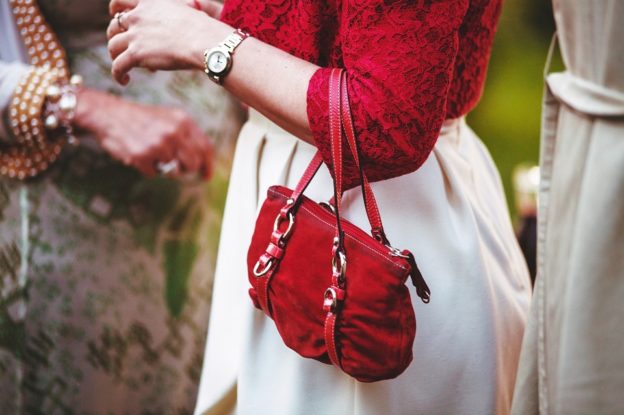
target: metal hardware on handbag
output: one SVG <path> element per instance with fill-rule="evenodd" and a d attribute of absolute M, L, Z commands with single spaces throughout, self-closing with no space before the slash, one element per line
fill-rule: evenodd
<path fill-rule="evenodd" d="M 334 365 L 360 381 L 369 382 L 393 378 L 402 373 L 412 360 L 412 347 L 416 330 L 414 310 L 406 280 L 411 277 L 417 294 L 425 303 L 429 302 L 430 292 L 410 251 L 394 249 L 386 237 L 372 189 L 361 166 L 351 118 L 346 85 L 342 71 L 335 69 L 330 76 L 330 130 L 333 160 L 334 192 L 333 203 L 316 203 L 302 194 L 322 164 L 320 153 L 316 153 L 294 190 L 279 186 L 271 187 L 260 211 L 248 253 L 250 295 L 255 305 L 273 319 L 280 334 L 286 345 L 301 355 Z M 342 139 L 345 135 L 356 165 L 359 169 L 367 216 L 372 229 L 370 235 L 342 218 Z"/>

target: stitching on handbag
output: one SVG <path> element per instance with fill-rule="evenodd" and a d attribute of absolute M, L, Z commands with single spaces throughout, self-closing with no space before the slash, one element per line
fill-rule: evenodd
<path fill-rule="evenodd" d="M 335 340 L 335 326 L 337 319 L 337 315 L 330 312 L 327 315 L 325 321 L 325 338 L 326 338 L 328 327 L 330 331 L 331 341 L 331 351 L 330 346 L 326 344 L 326 346 L 328 349 L 328 354 L 330 355 L 330 359 L 333 363 L 334 357 L 336 361 L 335 364 L 340 368 L 342 368 Z"/>
<path fill-rule="evenodd" d="M 405 271 L 409 270 L 403 266 L 392 261 L 375 250 L 371 248 L 366 244 L 360 240 L 349 234 L 344 234 L 349 238 L 353 240 L 371 252 L 382 258 L 389 263 Z M 313 212 L 309 209 L 302 205 L 301 204 L 301 208 L 305 210 L 320 221 L 334 229 L 335 229 L 335 225 L 328 222 L 318 216 Z M 272 189 L 269 189 L 269 192 L 282 198 L 285 198 L 285 196 L 278 192 Z"/>
<path fill-rule="evenodd" d="M 333 354 L 335 355 L 338 366 L 342 368 L 341 360 L 339 355 L 338 354 L 338 345 L 337 347 L 335 336 L 337 320 L 338 316 L 335 314 L 331 317 L 333 317 L 331 321 L 330 327 L 331 333 Z"/>

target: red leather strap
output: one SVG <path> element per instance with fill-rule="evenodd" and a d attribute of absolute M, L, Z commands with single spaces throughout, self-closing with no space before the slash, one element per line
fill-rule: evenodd
<path fill-rule="evenodd" d="M 337 221 L 337 235 L 340 247 L 342 247 L 342 238 L 340 226 L 340 220 L 343 180 L 343 159 L 342 146 L 343 128 L 356 165 L 359 171 L 363 196 L 368 219 L 371 226 L 371 232 L 374 237 L 385 244 L 389 244 L 385 234 L 377 203 L 371 187 L 360 161 L 359 152 L 351 114 L 346 76 L 344 70 L 335 69 L 330 73 L 329 96 L 329 111 L 330 133 L 332 148 L 332 155 L 334 171 L 334 183 L 335 191 L 334 197 Z"/>
<path fill-rule="evenodd" d="M 268 289 L 270 281 L 274 274 L 275 266 L 262 277 L 257 278 L 257 288 L 256 293 L 258 302 L 262 310 L 267 316 L 272 318 L 268 297 Z"/>
<path fill-rule="evenodd" d="M 339 207 L 342 195 L 343 162 L 342 143 L 342 136 L 343 128 L 356 165 L 359 170 L 364 201 L 372 235 L 383 243 L 388 244 L 378 207 L 373 191 L 360 163 L 359 152 L 351 115 L 346 76 L 343 70 L 335 68 L 330 74 L 329 97 L 329 109 L 330 135 L 332 147 L 332 159 L 334 167 L 335 193 L 332 200 L 337 208 L 337 220 L 340 216 Z M 291 197 L 296 202 L 292 205 L 297 205 L 301 196 L 313 178 L 323 162 L 321 154 L 317 151 L 294 190 Z M 337 224 L 337 235 L 340 239 L 340 222 L 338 219 Z"/>
<path fill-rule="evenodd" d="M 328 352 L 329 357 L 333 365 L 340 368 L 341 367 L 340 360 L 338 356 L 338 352 L 336 346 L 335 332 L 336 326 L 336 322 L 337 314 L 329 312 L 326 317 L 324 327 L 324 334 L 325 342 Z"/>
<path fill-rule="evenodd" d="M 340 218 L 341 211 L 343 166 L 342 145 L 341 101 L 340 97 L 341 91 L 340 85 L 342 77 L 343 70 L 334 68 L 330 74 L 329 85 L 329 129 L 332 151 L 332 158 L 334 174 L 334 196 L 336 212 L 336 237 L 338 241 L 338 249 L 343 251 L 343 237 Z"/>
<path fill-rule="evenodd" d="M 382 222 L 377 203 L 371 187 L 360 161 L 358 144 L 355 135 L 351 113 L 346 74 L 343 74 L 341 85 L 341 114 L 344 131 L 356 165 L 359 171 L 363 196 L 368 219 L 371 226 L 371 232 L 374 237 L 387 245 L 389 244 L 384 231 Z"/>
<path fill-rule="evenodd" d="M 269 243 L 268 247 L 266 249 L 266 253 L 277 260 L 279 260 L 283 257 L 284 251 L 284 250 L 277 245 L 273 243 Z"/>
<path fill-rule="evenodd" d="M 321 153 L 317 151 L 294 190 L 291 197 L 295 202 L 295 206 L 299 199 L 313 178 L 320 167 L 323 163 L 323 161 Z"/>

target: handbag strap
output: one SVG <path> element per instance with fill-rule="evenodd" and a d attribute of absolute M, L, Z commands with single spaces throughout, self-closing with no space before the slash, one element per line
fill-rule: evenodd
<path fill-rule="evenodd" d="M 343 252 L 343 237 L 340 225 L 340 216 L 342 203 L 343 185 L 343 131 L 359 172 L 361 187 L 368 219 L 373 237 L 384 244 L 389 245 L 383 226 L 377 203 L 371 187 L 360 161 L 359 150 L 354 130 L 348 95 L 348 90 L 345 72 L 340 69 L 334 69 L 331 74 L 329 89 L 329 106 L 330 132 L 332 147 L 332 155 L 334 171 L 334 197 L 336 210 L 337 230 L 337 250 Z"/>
<path fill-rule="evenodd" d="M 385 245 L 389 245 L 383 226 L 376 199 L 366 175 L 360 162 L 360 156 L 358 144 L 355 136 L 347 85 L 346 74 L 342 70 L 341 95 L 341 114 L 343 127 L 356 165 L 358 168 L 367 215 L 371 226 L 371 232 L 374 237 Z"/>
<path fill-rule="evenodd" d="M 364 198 L 366 212 L 371 229 L 371 235 L 385 245 L 389 245 L 383 226 L 377 203 L 369 181 L 363 170 L 360 160 L 359 151 L 351 114 L 346 77 L 343 69 L 334 68 L 330 74 L 329 97 L 329 118 L 330 136 L 332 148 L 332 158 L 334 169 L 334 203 L 336 208 L 337 226 L 337 236 L 342 247 L 341 226 L 339 221 L 343 188 L 343 161 L 342 144 L 343 130 L 359 173 L 362 193 Z M 313 178 L 323 162 L 321 154 L 317 151 L 294 190 L 292 194 L 290 203 L 285 206 L 283 213 L 285 217 L 292 206 L 297 205 L 303 193 Z"/>

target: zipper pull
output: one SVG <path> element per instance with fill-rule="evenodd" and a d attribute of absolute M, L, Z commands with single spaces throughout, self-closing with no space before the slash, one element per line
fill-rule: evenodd
<path fill-rule="evenodd" d="M 416 292 L 423 302 L 424 303 L 429 303 L 430 299 L 430 290 L 423 277 L 417 265 L 414 257 L 412 253 L 408 251 L 403 251 L 403 253 L 407 255 L 407 259 L 411 266 L 411 271 L 410 275 L 412 282 L 416 289 Z"/>

